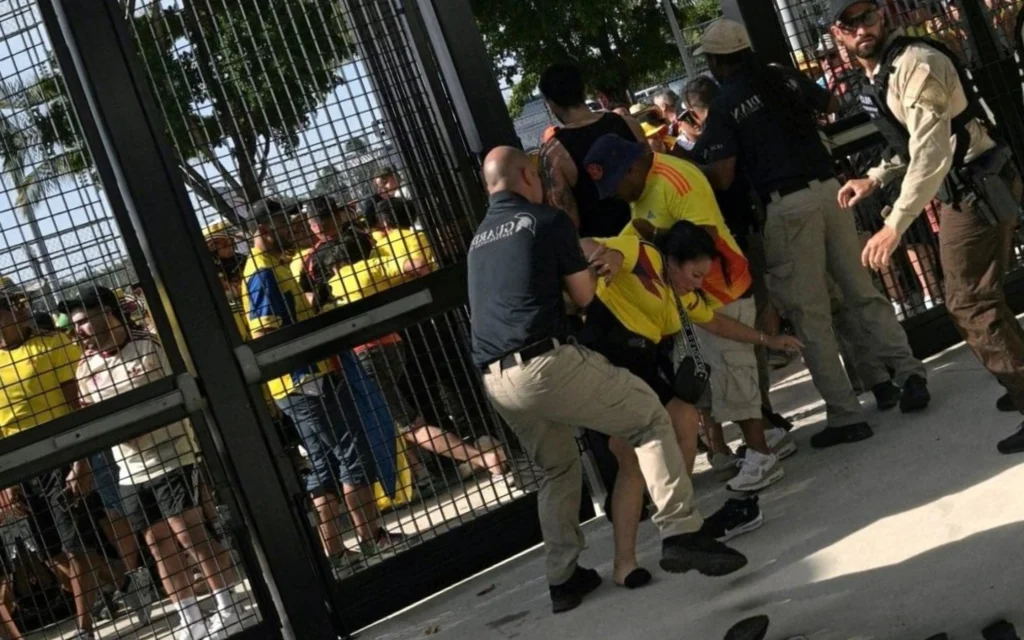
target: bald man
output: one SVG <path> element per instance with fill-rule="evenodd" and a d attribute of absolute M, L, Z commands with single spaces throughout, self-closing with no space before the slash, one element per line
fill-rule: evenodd
<path fill-rule="evenodd" d="M 582 470 L 573 425 L 626 439 L 636 450 L 651 498 L 658 509 L 653 519 L 662 534 L 662 569 L 675 574 L 693 569 L 707 576 L 722 576 L 746 566 L 747 558 L 701 532 L 703 521 L 694 504 L 693 493 L 668 415 L 654 392 L 644 381 L 569 339 L 563 291 L 577 306 L 586 307 L 594 297 L 600 270 L 584 257 L 575 227 L 568 214 L 542 204 L 543 190 L 539 174 L 525 152 L 502 146 L 487 155 L 482 173 L 491 197 L 489 209 L 471 244 L 468 259 L 469 301 L 471 310 L 473 361 L 481 371 L 488 399 L 516 434 L 533 461 L 544 473 L 537 504 L 547 557 L 547 576 L 554 613 L 574 609 L 601 581 L 596 571 L 579 567 L 577 561 L 584 544 L 578 519 L 581 497 Z"/>

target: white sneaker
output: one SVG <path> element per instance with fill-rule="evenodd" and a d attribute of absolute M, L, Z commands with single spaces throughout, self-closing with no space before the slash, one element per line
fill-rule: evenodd
<path fill-rule="evenodd" d="M 783 429 L 775 427 L 771 428 L 765 430 L 765 438 L 769 447 L 780 461 L 796 453 L 799 448 L 789 433 Z"/>
<path fill-rule="evenodd" d="M 245 626 L 242 619 L 235 610 L 233 608 L 222 611 L 217 611 L 207 618 L 206 626 L 208 631 L 207 640 L 225 640 L 231 636 L 244 630 Z"/>
<path fill-rule="evenodd" d="M 709 463 L 712 468 L 714 477 L 720 482 L 729 480 L 736 476 L 738 472 L 739 459 L 733 454 L 717 453 L 709 456 Z"/>
<path fill-rule="evenodd" d="M 727 484 L 727 489 L 734 492 L 752 492 L 761 490 L 780 480 L 784 477 L 784 470 L 777 456 L 773 454 L 769 455 L 761 454 L 749 448 L 740 466 L 739 474 Z"/>
<path fill-rule="evenodd" d="M 208 640 L 210 636 L 205 620 L 200 620 L 189 624 L 182 620 L 180 624 L 172 632 L 174 640 Z"/>

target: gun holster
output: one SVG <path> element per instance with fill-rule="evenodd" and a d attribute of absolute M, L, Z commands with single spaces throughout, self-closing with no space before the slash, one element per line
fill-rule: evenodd
<path fill-rule="evenodd" d="M 1001 143 L 962 168 L 952 171 L 963 205 L 971 206 L 977 215 L 994 227 L 1009 221 L 1018 221 L 1022 216 L 1022 187 L 1019 174 L 1009 146 Z"/>

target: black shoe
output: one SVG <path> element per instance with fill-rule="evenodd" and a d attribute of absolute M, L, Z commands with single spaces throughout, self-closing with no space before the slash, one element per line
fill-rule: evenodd
<path fill-rule="evenodd" d="M 793 429 L 793 423 L 783 416 L 775 412 L 769 411 L 765 408 L 762 408 L 762 414 L 765 420 L 767 420 L 772 427 L 780 428 L 788 432 Z"/>
<path fill-rule="evenodd" d="M 1009 393 L 1006 393 L 997 400 L 996 405 L 997 410 L 1003 412 L 1014 412 L 1018 410 L 1016 405 Z"/>
<path fill-rule="evenodd" d="M 663 540 L 660 567 L 668 573 L 683 573 L 694 569 L 706 576 L 716 577 L 731 574 L 747 565 L 747 558 L 739 552 L 715 540 L 711 536 L 701 532 L 699 532 L 668 537 Z"/>
<path fill-rule="evenodd" d="M 770 622 L 768 616 L 764 615 L 759 615 L 742 621 L 733 626 L 726 634 L 725 640 L 762 640 L 766 637 Z"/>
<path fill-rule="evenodd" d="M 552 612 L 556 614 L 571 610 L 579 606 L 582 602 L 582 598 L 599 587 L 601 583 L 601 578 L 597 571 L 592 569 L 585 569 L 577 566 L 571 578 L 566 582 L 560 585 L 554 586 L 549 585 L 550 596 L 552 603 Z"/>
<path fill-rule="evenodd" d="M 927 382 L 923 377 L 916 375 L 911 375 L 907 380 L 904 385 L 900 402 L 900 408 L 902 413 L 910 413 L 924 410 L 930 403 L 931 399 L 931 395 L 928 389 Z"/>
<path fill-rule="evenodd" d="M 876 399 L 877 408 L 881 411 L 886 411 L 895 407 L 900 403 L 901 393 L 900 389 L 889 381 L 876 385 L 871 389 Z"/>
<path fill-rule="evenodd" d="M 871 427 L 866 422 L 862 422 L 851 425 L 839 427 L 828 427 L 812 436 L 810 442 L 812 447 L 820 449 L 848 443 L 853 443 L 868 439 L 874 435 Z"/>
<path fill-rule="evenodd" d="M 733 538 L 760 528 L 763 524 L 764 518 L 758 504 L 758 496 L 754 496 L 747 498 L 740 499 L 734 498 L 730 499 L 717 511 L 706 519 L 700 532 L 720 542 L 725 542 Z"/>
<path fill-rule="evenodd" d="M 1020 424 L 1014 434 L 1000 441 L 997 445 L 998 451 L 1003 454 L 1012 454 L 1024 452 L 1024 423 Z"/>
<path fill-rule="evenodd" d="M 1004 620 L 1000 620 L 984 628 L 981 634 L 985 640 L 1021 640 L 1016 632 L 1014 625 Z"/>

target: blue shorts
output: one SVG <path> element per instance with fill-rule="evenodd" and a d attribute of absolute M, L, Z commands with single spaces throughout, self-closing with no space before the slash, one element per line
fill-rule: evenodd
<path fill-rule="evenodd" d="M 96 492 L 105 508 L 120 516 L 126 516 L 126 511 L 118 484 L 120 473 L 119 468 L 110 449 L 106 449 L 93 454 L 89 458 Z"/>

